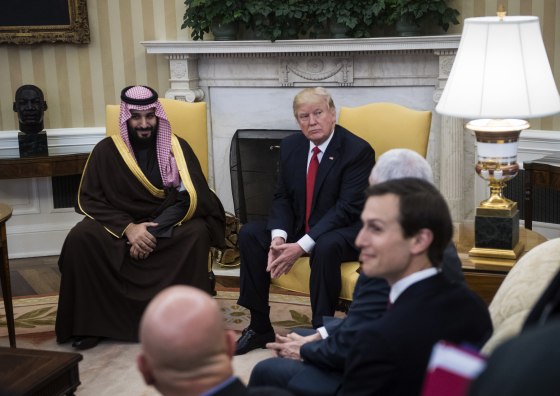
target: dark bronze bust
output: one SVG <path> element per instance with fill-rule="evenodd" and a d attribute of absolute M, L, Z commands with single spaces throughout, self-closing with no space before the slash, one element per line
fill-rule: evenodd
<path fill-rule="evenodd" d="M 47 109 L 47 105 L 42 90 L 34 85 L 22 85 L 17 89 L 13 105 L 13 109 L 18 115 L 20 132 L 18 134 L 18 138 L 20 157 L 41 156 L 48 155 L 48 141 L 46 133 L 44 130 L 44 113 Z"/>
<path fill-rule="evenodd" d="M 13 110 L 18 113 L 19 126 L 21 132 L 34 134 L 43 131 L 44 127 L 43 118 L 44 120 L 44 113 L 47 109 L 47 104 L 41 89 L 34 85 L 23 85 L 17 89 L 15 96 L 15 100 L 13 104 Z"/>

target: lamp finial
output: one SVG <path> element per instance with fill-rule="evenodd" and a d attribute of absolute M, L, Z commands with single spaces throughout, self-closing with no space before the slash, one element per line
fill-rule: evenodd
<path fill-rule="evenodd" d="M 504 6 L 501 2 L 498 6 L 497 15 L 500 19 L 501 22 L 506 15 L 507 13 Z"/>

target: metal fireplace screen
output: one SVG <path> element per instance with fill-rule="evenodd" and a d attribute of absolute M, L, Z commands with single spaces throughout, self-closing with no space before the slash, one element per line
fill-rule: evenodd
<path fill-rule="evenodd" d="M 242 224 L 255 220 L 263 220 L 267 217 L 277 180 L 278 170 L 279 149 L 280 141 L 285 137 L 295 133 L 302 133 L 298 130 L 241 129 L 236 131 L 232 139 L 230 150 L 230 173 L 235 213 L 239 218 Z"/>

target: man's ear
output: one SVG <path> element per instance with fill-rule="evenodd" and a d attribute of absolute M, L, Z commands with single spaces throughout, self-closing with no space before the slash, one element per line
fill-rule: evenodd
<path fill-rule="evenodd" d="M 148 385 L 152 385 L 156 382 L 153 376 L 151 368 L 144 354 L 140 353 L 137 357 L 137 365 L 138 369 L 142 375 L 146 384 Z"/>
<path fill-rule="evenodd" d="M 420 254 L 424 252 L 427 252 L 433 240 L 433 235 L 432 231 L 426 228 L 422 228 L 412 237 L 411 252 L 413 254 Z"/>

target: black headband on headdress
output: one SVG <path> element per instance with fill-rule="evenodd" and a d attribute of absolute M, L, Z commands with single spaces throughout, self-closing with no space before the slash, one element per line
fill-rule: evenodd
<path fill-rule="evenodd" d="M 146 105 L 152 104 L 158 100 L 158 93 L 150 87 L 146 86 L 141 86 L 147 89 L 152 93 L 151 97 L 141 99 L 133 98 L 126 96 L 127 91 L 136 86 L 129 86 L 124 88 L 121 92 L 121 100 L 128 104 L 141 106 Z"/>

